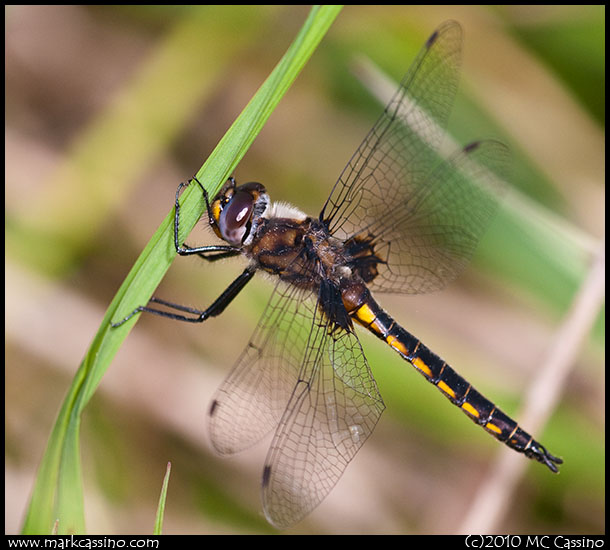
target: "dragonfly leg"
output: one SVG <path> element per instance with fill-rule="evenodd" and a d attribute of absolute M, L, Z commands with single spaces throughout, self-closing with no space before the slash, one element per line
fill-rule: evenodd
<path fill-rule="evenodd" d="M 180 209 L 179 198 L 183 189 L 190 185 L 194 181 L 199 185 L 202 191 L 206 206 L 209 222 L 213 226 L 215 222 L 211 210 L 209 199 L 209 195 L 199 180 L 195 176 L 187 182 L 181 182 L 177 189 L 175 197 L 174 238 L 174 242 L 176 253 L 183 256 L 193 255 L 197 255 L 203 259 L 212 262 L 241 254 L 239 248 L 228 245 L 215 245 L 196 247 L 192 247 L 186 244 L 180 245 L 179 236 L 179 229 Z M 235 182 L 234 178 L 230 177 L 228 181 Z"/>
<path fill-rule="evenodd" d="M 248 266 L 207 309 L 201 310 L 177 304 L 153 297 L 150 302 L 155 303 L 180 312 L 191 314 L 191 316 L 171 312 L 147 306 L 140 306 L 136 308 L 124 318 L 116 322 L 111 323 L 112 328 L 116 328 L 122 325 L 138 313 L 145 312 L 180 321 L 195 323 L 200 323 L 211 317 L 219 315 L 239 293 L 252 278 L 257 270 L 252 266 Z"/>

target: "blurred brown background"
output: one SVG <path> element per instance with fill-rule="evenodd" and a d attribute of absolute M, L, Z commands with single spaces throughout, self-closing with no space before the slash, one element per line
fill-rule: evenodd
<path fill-rule="evenodd" d="M 308 14 L 304 7 L 92 7 L 10 6 L 5 8 L 6 388 L 6 533 L 19 533 L 40 459 L 65 392 L 116 290 L 159 223 L 171 209 L 177 183 L 193 175 L 286 50 Z M 527 206 L 518 221 L 503 214 L 482 242 L 472 267 L 446 292 L 423 297 L 379 297 L 390 313 L 509 414 L 516 414 L 523 394 L 583 278 L 604 227 L 604 7 L 374 7 L 346 7 L 235 172 L 238 181 L 261 180 L 275 199 L 291 202 L 316 215 L 333 182 L 382 109 L 353 74 L 354 64 L 365 55 L 398 82 L 432 30 L 446 19 L 458 19 L 465 31 L 463 78 L 449 130 L 460 143 L 494 135 L 509 144 L 515 156 L 512 184 Z M 166 462 L 173 462 L 163 533 L 271 533 L 261 513 L 259 486 L 268 441 L 227 461 L 214 455 L 207 441 L 205 419 L 210 397 L 249 338 L 271 288 L 261 276 L 218 318 L 196 327 L 142 316 L 88 406 L 81 433 L 87 526 L 90 533 L 150 534 Z M 475 426 L 381 342 L 364 334 L 360 336 L 388 408 L 375 432 L 326 501 L 291 533 L 454 533 L 501 445 Z M 519 533 L 604 533 L 604 319 L 599 318 L 570 375 L 557 410 L 539 439 L 566 461 L 558 477 L 541 466 L 531 462 L 497 531 Z M 240 271 L 239 264 L 208 265 L 193 259 L 178 259 L 156 294 L 176 302 L 205 308 Z M 188 242 L 204 243 L 207 231 L 195 230 Z"/>

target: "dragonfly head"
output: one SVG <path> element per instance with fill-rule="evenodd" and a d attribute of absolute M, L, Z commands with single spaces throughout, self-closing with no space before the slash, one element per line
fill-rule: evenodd
<path fill-rule="evenodd" d="M 249 243 L 256 231 L 259 221 L 269 202 L 269 198 L 263 185 L 256 182 L 250 182 L 238 186 L 232 177 L 214 199 L 210 206 L 211 214 L 211 225 L 217 235 L 231 245 L 238 246 Z"/>

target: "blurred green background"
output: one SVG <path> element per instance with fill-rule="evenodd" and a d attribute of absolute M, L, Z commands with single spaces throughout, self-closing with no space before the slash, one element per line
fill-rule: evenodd
<path fill-rule="evenodd" d="M 283 54 L 308 14 L 307 7 L 66 7 L 5 7 L 6 315 L 5 532 L 19 533 L 38 464 L 63 396 L 113 296 L 141 250 L 171 207 L 176 184 L 194 174 Z M 503 409 L 513 415 L 589 266 L 591 254 L 604 234 L 604 74 L 605 8 L 592 6 L 418 7 L 346 7 L 235 173 L 238 181 L 261 180 L 275 199 L 292 202 L 315 215 L 343 167 L 382 109 L 356 77 L 364 55 L 398 82 L 432 30 L 446 19 L 458 19 L 465 32 L 463 76 L 449 131 L 461 144 L 482 137 L 497 137 L 510 145 L 515 157 L 512 181 L 521 202 L 499 215 L 467 272 L 445 292 L 421 297 L 377 297 L 398 320 Z M 205 419 L 210 397 L 249 338 L 271 286 L 261 277 L 220 317 L 198 327 L 153 318 L 140 318 L 83 417 L 82 448 L 88 532 L 122 534 L 150 533 L 166 463 L 173 462 L 163 533 L 274 533 L 262 516 L 258 487 L 268 441 L 229 460 L 215 456 L 207 441 Z M 329 497 L 309 518 L 286 533 L 454 533 L 500 445 L 474 425 L 381 342 L 363 333 L 360 337 L 388 408 L 377 429 Z M 566 461 L 558 477 L 531 463 L 498 530 L 506 533 L 605 533 L 604 346 L 602 314 L 572 371 L 558 407 L 539 439 Z M 210 304 L 241 269 L 238 261 L 212 266 L 191 258 L 177 260 L 156 295 L 195 307 Z M 202 223 L 188 242 L 204 243 L 210 236 Z"/>

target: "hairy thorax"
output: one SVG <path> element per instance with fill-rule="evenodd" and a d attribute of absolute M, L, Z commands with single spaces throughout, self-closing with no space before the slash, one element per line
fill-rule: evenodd
<path fill-rule="evenodd" d="M 257 237 L 247 251 L 247 255 L 265 272 L 277 275 L 283 280 L 303 288 L 318 289 L 323 278 L 338 286 L 342 279 L 351 277 L 352 271 L 347 265 L 347 260 L 338 242 L 328 234 L 326 227 L 318 220 L 307 217 L 301 220 L 290 218 L 277 218 L 265 219 L 258 229 Z"/>

